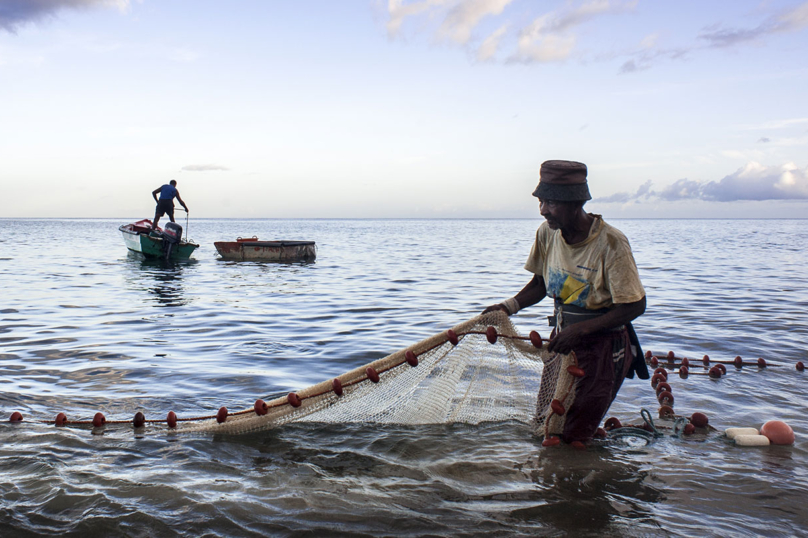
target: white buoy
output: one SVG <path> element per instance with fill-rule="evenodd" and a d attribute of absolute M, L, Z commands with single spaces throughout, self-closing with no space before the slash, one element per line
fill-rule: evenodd
<path fill-rule="evenodd" d="M 768 438 L 764 436 L 760 435 L 737 435 L 734 439 L 736 445 L 741 446 L 769 446 L 770 442 Z"/>
<path fill-rule="evenodd" d="M 731 439 L 735 439 L 739 435 L 760 435 L 759 431 L 755 428 L 741 427 L 734 427 L 725 429 L 725 434 L 727 438 Z"/>

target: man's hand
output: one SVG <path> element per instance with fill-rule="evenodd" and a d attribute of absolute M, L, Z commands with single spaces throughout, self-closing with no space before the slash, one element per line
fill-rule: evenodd
<path fill-rule="evenodd" d="M 582 336 L 586 334 L 584 331 L 583 322 L 566 327 L 548 342 L 548 351 L 552 352 L 565 354 L 570 352 L 579 342 Z"/>
<path fill-rule="evenodd" d="M 481 314 L 485 314 L 496 311 L 503 311 L 505 314 L 510 316 L 510 314 L 507 309 L 503 304 L 499 303 L 498 304 L 492 305 L 486 308 Z"/>

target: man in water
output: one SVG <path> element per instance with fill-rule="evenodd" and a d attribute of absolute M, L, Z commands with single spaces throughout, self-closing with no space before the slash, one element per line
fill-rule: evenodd
<path fill-rule="evenodd" d="M 620 231 L 604 222 L 600 215 L 584 212 L 583 205 L 591 198 L 587 183 L 587 168 L 582 162 L 553 160 L 544 162 L 540 170 L 540 182 L 532 194 L 539 199 L 539 212 L 546 220 L 537 230 L 535 242 L 524 268 L 535 275 L 515 297 L 487 308 L 484 312 L 501 310 L 510 315 L 539 302 L 546 296 L 554 299 L 554 314 L 550 323 L 554 328 L 549 341 L 548 351 L 566 354 L 573 350 L 584 375 L 576 380 L 574 400 L 565 413 L 563 431 L 556 432 L 565 442 L 586 441 L 593 436 L 626 377 L 633 377 L 635 370 L 641 379 L 648 379 L 648 372 L 640 347 L 630 322 L 645 312 L 646 304 L 645 294 L 628 241 Z"/>
<path fill-rule="evenodd" d="M 176 186 L 177 182 L 172 179 L 169 184 L 163 185 L 152 192 L 153 197 L 157 203 L 155 215 L 153 222 L 153 229 L 156 229 L 160 218 L 165 214 L 167 214 L 171 222 L 175 222 L 174 213 L 174 206 L 173 199 L 176 197 L 179 202 L 188 213 L 188 207 L 181 198 Z M 159 201 L 157 197 L 158 192 L 160 195 Z"/>

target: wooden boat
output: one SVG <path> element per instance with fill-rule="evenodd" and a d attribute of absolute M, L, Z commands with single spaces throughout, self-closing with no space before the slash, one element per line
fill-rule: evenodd
<path fill-rule="evenodd" d="M 141 254 L 148 258 L 160 258 L 174 260 L 180 260 L 189 259 L 191 255 L 199 245 L 192 242 L 182 240 L 182 226 L 171 222 L 167 223 L 165 230 L 158 227 L 152 230 L 152 222 L 146 218 L 134 223 L 121 225 L 119 228 L 128 249 Z"/>
<path fill-rule="evenodd" d="M 260 241 L 256 236 L 249 238 L 238 238 L 233 242 L 214 242 L 215 247 L 224 260 L 241 261 L 269 261 L 292 262 L 313 262 L 316 257 L 315 241 Z"/>

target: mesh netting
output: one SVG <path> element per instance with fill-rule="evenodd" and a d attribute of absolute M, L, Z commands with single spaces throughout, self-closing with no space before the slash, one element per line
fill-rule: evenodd
<path fill-rule="evenodd" d="M 546 434 L 561 432 L 564 417 L 552 411 L 558 403 L 566 407 L 573 397 L 574 379 L 565 368 L 575 364 L 574 354 L 562 355 L 550 353 L 534 332 L 528 337 L 521 337 L 503 312 L 493 312 L 472 319 L 388 356 L 329 380 L 266 403 L 266 407 L 231 413 L 221 424 L 215 419 L 179 425 L 179 430 L 188 432 L 245 433 L 269 429 L 294 421 L 330 423 L 360 422 L 366 423 L 425 424 L 456 423 L 478 424 L 484 422 L 513 420 L 532 424 Z"/>

